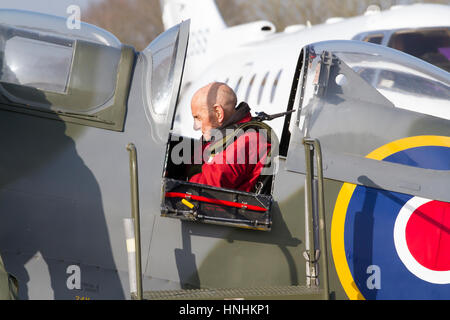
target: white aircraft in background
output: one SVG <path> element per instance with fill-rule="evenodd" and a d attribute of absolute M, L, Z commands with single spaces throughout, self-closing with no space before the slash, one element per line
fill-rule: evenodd
<path fill-rule="evenodd" d="M 282 32 L 276 32 L 274 24 L 268 21 L 258 21 L 231 27 L 227 27 L 216 5 L 214 0 L 162 0 L 163 23 L 166 29 L 186 19 L 191 19 L 190 37 L 179 105 L 183 106 L 178 112 L 174 127 L 174 131 L 185 136 L 198 137 L 199 133 L 192 129 L 193 122 L 190 112 L 190 100 L 194 92 L 202 86 L 212 81 L 219 81 L 227 83 L 236 91 L 239 101 L 246 101 L 253 111 L 263 111 L 269 114 L 277 113 L 286 109 L 293 79 L 299 51 L 306 44 L 327 40 L 359 40 L 387 46 L 400 50 L 429 62 L 447 71 L 450 70 L 450 5 L 422 4 L 392 6 L 389 10 L 382 11 L 376 6 L 369 6 L 363 15 L 350 18 L 329 18 L 325 23 L 317 25 L 294 25 L 286 27 Z M 450 119 L 450 112 L 447 93 L 439 94 L 439 89 L 424 88 L 422 92 L 413 92 L 409 85 L 421 78 L 414 79 L 397 69 L 394 63 L 380 69 L 374 56 L 372 73 L 369 66 L 351 66 L 356 70 L 360 69 L 365 72 L 362 76 L 398 107 Z M 271 120 L 270 124 L 279 137 L 283 126 L 283 118 Z M 425 108 L 426 101 L 430 98 L 441 100 L 434 108 Z"/>

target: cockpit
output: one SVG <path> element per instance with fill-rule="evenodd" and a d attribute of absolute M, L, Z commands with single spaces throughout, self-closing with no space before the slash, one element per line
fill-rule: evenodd
<path fill-rule="evenodd" d="M 187 220 L 218 224 L 265 231 L 270 230 L 272 221 L 271 212 L 275 160 L 278 150 L 277 136 L 272 135 L 271 127 L 252 127 L 245 130 L 245 125 L 254 126 L 258 122 L 251 121 L 241 125 L 236 129 L 230 129 L 222 134 L 219 130 L 210 141 L 181 136 L 173 132 L 170 133 L 163 176 L 163 192 L 162 215 Z M 243 169 L 241 175 L 249 176 L 245 168 L 257 168 L 261 160 L 264 165 L 258 175 L 250 174 L 255 179 L 255 185 L 249 190 L 241 190 L 230 181 L 231 177 L 235 177 L 234 170 Z M 259 155 L 249 160 L 244 158 L 254 153 L 248 149 L 252 149 Z M 249 186 L 248 181 L 241 181 L 238 176 L 239 184 Z M 227 185 L 216 185 L 217 181 L 220 181 Z M 269 141 L 270 149 L 266 149 Z M 245 149 L 249 153 L 241 152 Z"/>

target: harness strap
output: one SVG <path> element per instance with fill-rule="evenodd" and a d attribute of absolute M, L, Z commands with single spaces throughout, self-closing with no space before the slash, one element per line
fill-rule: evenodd
<path fill-rule="evenodd" d="M 267 133 L 266 140 L 270 142 L 271 136 L 271 127 L 266 124 L 262 122 L 253 120 L 253 121 L 246 122 L 235 126 L 233 133 L 225 136 L 225 137 L 211 145 L 209 148 L 211 150 L 210 154 L 213 156 L 221 152 L 234 142 L 234 138 L 246 130 L 253 128 L 260 129 L 265 129 Z M 270 149 L 267 155 L 270 158 Z"/>

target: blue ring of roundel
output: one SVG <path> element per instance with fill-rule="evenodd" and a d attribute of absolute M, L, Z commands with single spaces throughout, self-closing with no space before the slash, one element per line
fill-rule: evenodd
<path fill-rule="evenodd" d="M 404 265 L 398 256 L 395 247 L 393 236 L 394 224 L 400 210 L 413 196 L 405 194 L 361 186 L 357 186 L 352 195 L 347 210 L 345 219 L 344 238 L 345 252 L 349 269 L 356 285 L 365 299 L 450 299 L 450 284 L 433 284 L 420 279 L 410 272 Z M 450 170 L 450 148 L 441 146 L 421 146 L 396 152 L 382 160 L 423 168 L 439 170 Z M 372 277 L 374 268 L 369 266 L 375 266 L 378 273 L 378 282 Z"/>

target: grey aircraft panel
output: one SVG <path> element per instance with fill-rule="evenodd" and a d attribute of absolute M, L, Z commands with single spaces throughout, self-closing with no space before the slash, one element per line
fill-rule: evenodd
<path fill-rule="evenodd" d="M 324 63 L 317 64 L 315 70 L 311 68 L 308 81 L 311 81 L 311 76 L 319 76 L 319 85 L 326 87 L 322 95 L 315 93 L 304 105 L 302 112 L 304 119 L 302 133 L 298 126 L 291 126 L 292 135 L 289 148 L 287 170 L 305 174 L 304 147 L 302 143 L 304 135 L 320 140 L 322 146 L 324 173 L 326 178 L 430 198 L 443 201 L 450 201 L 448 191 L 450 187 L 450 171 L 423 169 L 399 164 L 363 158 L 370 152 L 392 141 L 412 136 L 433 135 L 446 136 L 450 135 L 450 128 L 446 120 L 394 107 L 394 105 L 335 55 L 334 60 L 325 80 L 323 80 Z M 345 83 L 340 85 L 335 82 L 337 75 L 345 76 Z M 343 50 L 339 43 L 338 50 Z M 322 54 L 316 50 L 315 54 Z M 333 45 L 329 46 L 332 51 Z"/>

